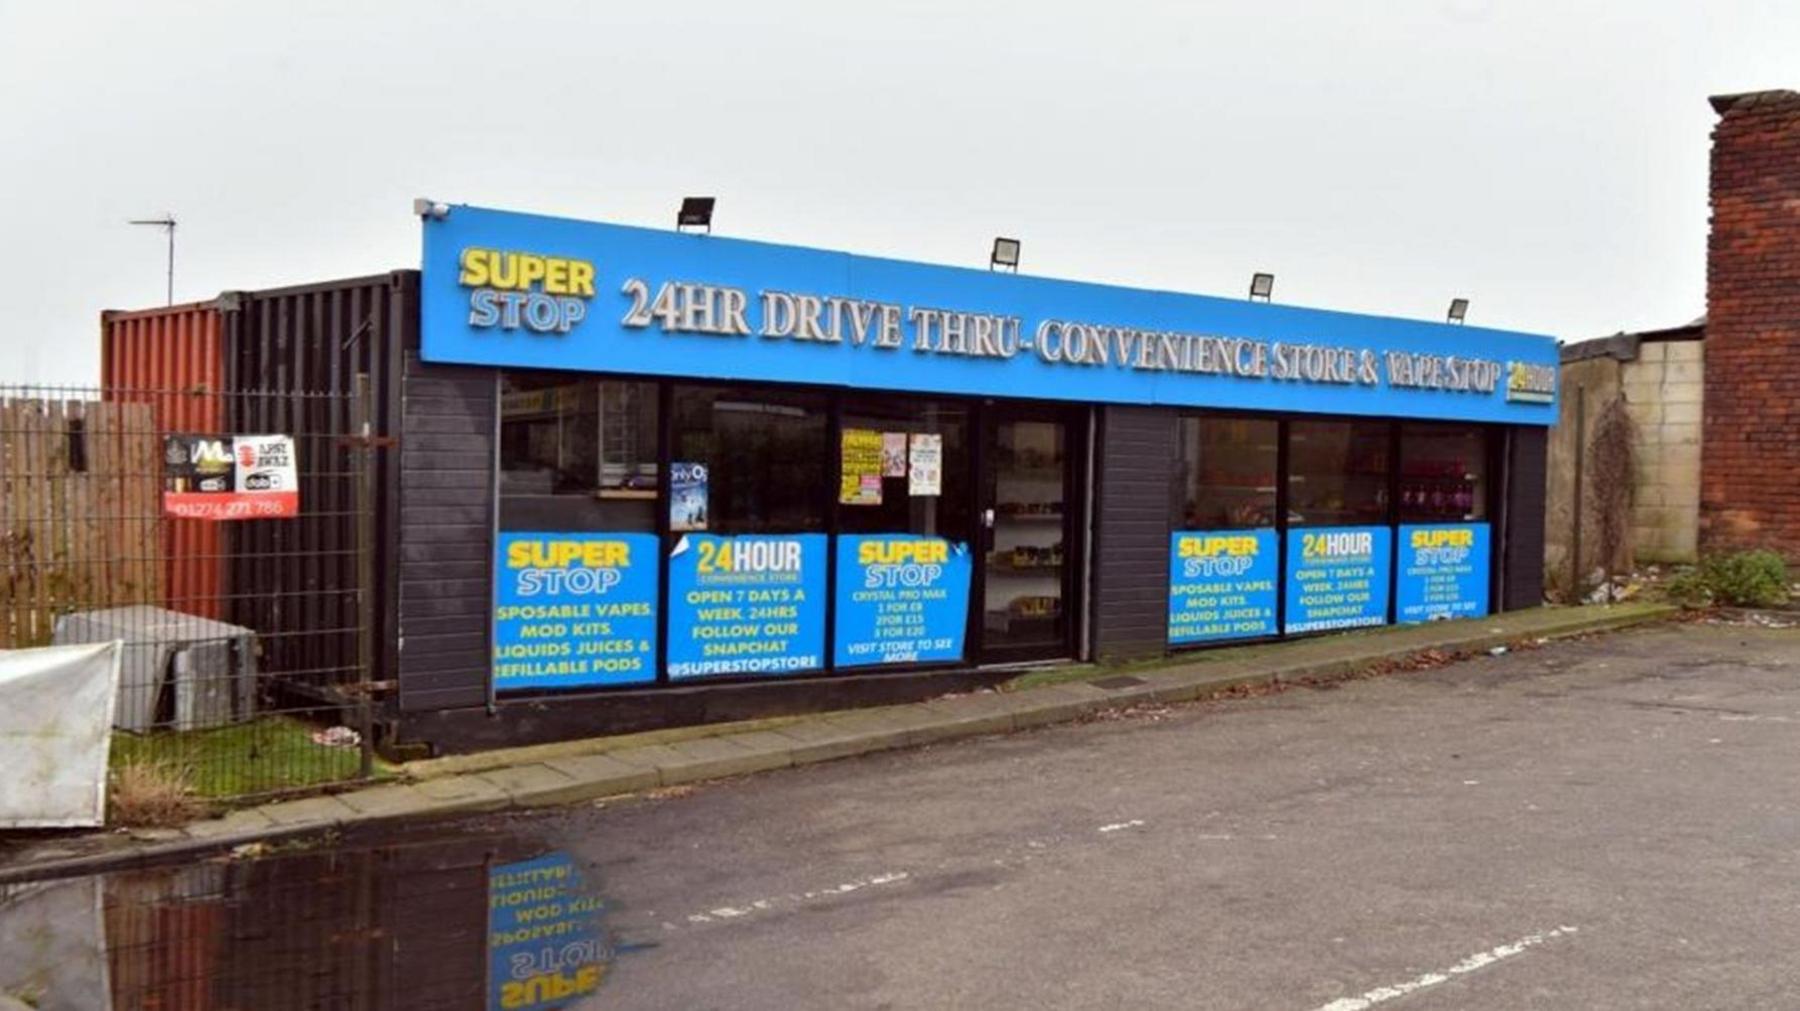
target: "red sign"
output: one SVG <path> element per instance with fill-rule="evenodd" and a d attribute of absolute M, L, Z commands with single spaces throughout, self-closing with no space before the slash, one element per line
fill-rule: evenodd
<path fill-rule="evenodd" d="M 283 435 L 221 436 L 173 435 L 165 439 L 164 513 L 172 516 L 206 520 L 239 520 L 295 517 L 299 510 L 299 495 L 293 438 Z"/>

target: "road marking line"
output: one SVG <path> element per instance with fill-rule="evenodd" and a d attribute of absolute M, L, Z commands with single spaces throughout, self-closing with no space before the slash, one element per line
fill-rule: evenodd
<path fill-rule="evenodd" d="M 1098 827 L 1098 831 L 1102 833 L 1110 833 L 1133 827 L 1142 827 L 1146 823 L 1141 819 L 1133 819 L 1125 822 L 1113 823 Z"/>
<path fill-rule="evenodd" d="M 738 906 L 725 905 L 687 915 L 684 920 L 689 924 L 697 925 L 741 918 L 774 909 L 779 904 L 795 905 L 820 899 L 844 895 L 867 888 L 888 885 L 910 879 L 908 872 L 889 872 L 802 893 L 792 893 L 786 896 L 758 899 Z M 665 930 L 679 929 L 676 924 L 666 921 L 662 924 Z"/>
<path fill-rule="evenodd" d="M 1553 929 L 1529 935 L 1514 942 L 1473 954 L 1441 972 L 1429 972 L 1404 982 L 1374 989 L 1356 997 L 1342 998 L 1321 1006 L 1315 1011 L 1363 1011 L 1377 1004 L 1402 997 L 1422 989 L 1445 982 L 1457 976 L 1469 973 L 1522 953 L 1529 948 L 1563 936 L 1577 933 L 1578 928 L 1571 926 L 1560 926 Z"/>

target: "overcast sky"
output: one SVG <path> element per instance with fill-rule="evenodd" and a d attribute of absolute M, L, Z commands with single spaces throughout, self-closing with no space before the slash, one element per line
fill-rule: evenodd
<path fill-rule="evenodd" d="M 662 227 L 684 193 L 718 195 L 718 233 L 980 267 L 996 232 L 1022 237 L 1025 273 L 1238 296 L 1256 269 L 1276 273 L 1276 301 L 1440 320 L 1452 295 L 1471 297 L 1470 322 L 1573 338 L 1681 323 L 1703 311 L 1709 94 L 1800 86 L 1800 3 L 1784 2 L 1389 0 L 1378 3 L 1028 2 L 447 3 L 107 3 L 0 0 L 0 188 L 6 198 L 0 260 L 0 382 L 96 382 L 98 311 L 162 303 L 163 237 L 124 221 L 172 211 L 179 220 L 174 297 L 181 302 L 247 289 L 418 266 L 412 196 Z"/>

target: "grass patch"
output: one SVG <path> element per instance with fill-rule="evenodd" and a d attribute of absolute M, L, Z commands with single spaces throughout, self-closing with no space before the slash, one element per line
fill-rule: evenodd
<path fill-rule="evenodd" d="M 183 766 L 164 763 L 129 762 L 113 769 L 108 794 L 108 824 L 135 827 L 160 827 L 181 825 L 200 815 L 203 804 L 192 792 L 190 770 Z"/>
<path fill-rule="evenodd" d="M 180 770 L 193 797 L 221 799 L 327 784 L 356 777 L 360 761 L 359 749 L 321 746 L 311 739 L 315 725 L 281 716 L 268 716 L 246 723 L 199 731 L 158 731 L 142 734 L 114 732 L 109 760 L 116 777 L 133 768 Z M 377 757 L 375 777 L 391 776 L 391 771 Z"/>

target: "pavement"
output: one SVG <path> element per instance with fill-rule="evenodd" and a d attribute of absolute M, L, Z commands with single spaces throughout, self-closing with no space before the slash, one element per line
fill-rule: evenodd
<path fill-rule="evenodd" d="M 971 693 L 920 703 L 504 750 L 408 764 L 400 780 L 355 790 L 264 804 L 178 828 L 55 839 L 12 853 L 0 867 L 0 883 L 72 875 L 212 853 L 250 844 L 300 839 L 379 825 L 584 802 L 874 753 L 1086 719 L 1138 706 L 1187 702 L 1233 692 L 1253 692 L 1286 683 L 1338 678 L 1398 665 L 1422 654 L 1456 654 L 1598 632 L 1667 619 L 1677 612 L 1665 604 L 1631 603 L 1605 606 L 1547 607 L 1469 620 L 1384 628 L 1248 647 L 1198 652 L 1172 661 L 1121 668 L 1074 667 L 1023 676 L 1014 690 Z"/>
<path fill-rule="evenodd" d="M 574 861 L 582 894 L 604 909 L 604 967 L 592 999 L 567 1005 L 616 1009 L 1131 1008 L 1421 1009 L 1794 1007 L 1800 972 L 1800 630 L 1684 621 L 1548 642 L 1518 641 L 1506 653 L 1405 665 L 1380 677 L 1323 680 L 1203 702 L 1143 702 L 1025 733 L 994 734 L 559 807 L 348 833 L 329 847 L 51 882 L 16 919 L 50 941 L 65 972 L 38 1007 L 79 1006 L 88 965 L 114 965 L 114 1000 L 235 999 L 251 1006 L 299 1006 L 304 992 L 359 1006 L 482 1007 L 508 960 L 486 929 L 498 881 L 544 861 Z"/>

